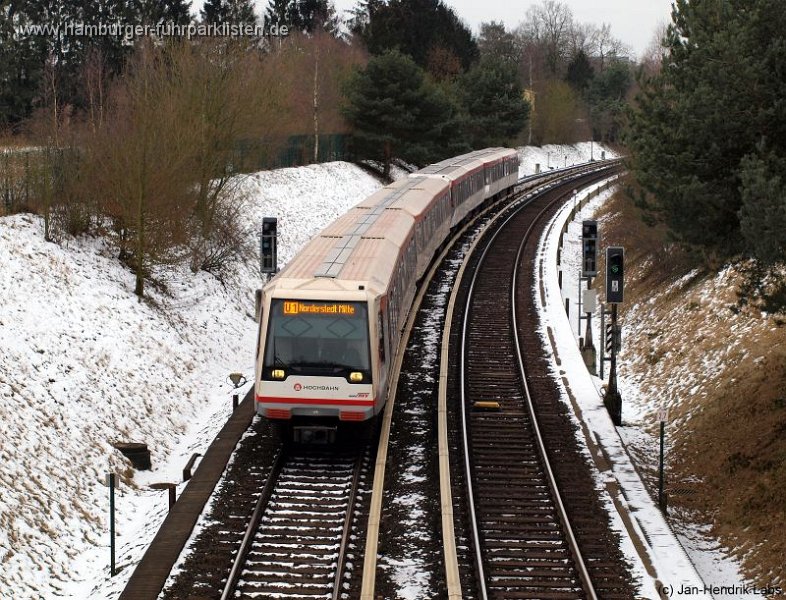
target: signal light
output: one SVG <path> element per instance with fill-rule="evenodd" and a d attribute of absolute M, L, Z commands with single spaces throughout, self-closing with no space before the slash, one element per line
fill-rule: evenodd
<path fill-rule="evenodd" d="M 262 225 L 262 231 L 259 236 L 260 250 L 260 273 L 277 273 L 277 218 L 273 217 L 264 217 Z"/>
<path fill-rule="evenodd" d="M 606 299 L 607 303 L 622 303 L 624 295 L 624 248 L 620 247 L 609 247 L 606 251 Z"/>
<path fill-rule="evenodd" d="M 598 226 L 596 220 L 584 220 L 582 224 L 582 277 L 593 277 L 597 275 L 597 257 L 598 235 Z"/>

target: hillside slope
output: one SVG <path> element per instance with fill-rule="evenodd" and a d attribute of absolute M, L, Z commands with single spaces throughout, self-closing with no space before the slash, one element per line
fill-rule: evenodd
<path fill-rule="evenodd" d="M 251 375 L 257 326 L 249 315 L 253 310 L 253 290 L 260 284 L 254 261 L 236 266 L 224 285 L 206 273 L 193 274 L 185 267 L 160 274 L 169 292 L 164 294 L 150 286 L 150 297 L 141 303 L 133 294 L 133 275 L 119 263 L 106 241 L 91 238 L 67 239 L 61 245 L 44 242 L 42 218 L 31 215 L 0 216 L 0 457 L 0 598 L 88 597 L 99 582 L 108 578 L 108 493 L 102 482 L 108 469 L 120 473 L 117 502 L 118 564 L 123 569 L 138 559 L 163 516 L 166 505 L 163 493 L 148 489 L 150 482 L 180 481 L 179 473 L 192 451 L 202 452 L 230 413 L 228 373 L 239 370 Z M 327 164 L 261 173 L 244 178 L 249 197 L 249 239 L 253 241 L 263 216 L 279 216 L 282 234 L 282 262 L 327 223 L 382 185 L 358 167 L 344 163 Z M 116 441 L 146 442 L 152 451 L 153 471 L 135 473 L 112 445 Z M 104 589 L 94 597 L 109 597 Z M 116 588 L 122 577 L 111 581 Z"/>
<path fill-rule="evenodd" d="M 235 265 L 222 283 L 206 273 L 193 274 L 183 266 L 160 274 L 166 294 L 149 285 L 150 297 L 141 303 L 133 294 L 133 275 L 116 259 L 116 251 L 103 240 L 91 238 L 64 239 L 60 245 L 43 241 L 43 219 L 32 215 L 0 216 L 0 440 L 0 488 L 0 598 L 28 599 L 73 598 L 80 600 L 115 598 L 166 514 L 166 493 L 148 488 L 151 483 L 176 482 L 180 494 L 182 469 L 193 452 L 203 453 L 231 412 L 229 372 L 252 374 L 257 325 L 252 320 L 255 290 L 260 284 L 256 261 Z M 279 264 L 284 265 L 318 230 L 382 186 L 379 181 L 356 166 L 339 162 L 262 172 L 242 177 L 248 199 L 245 216 L 252 243 L 265 215 L 279 218 Z M 588 144 L 520 149 L 522 175 L 534 173 L 535 164 L 548 165 L 552 156 L 561 156 L 565 165 L 588 160 L 592 152 L 614 155 L 610 149 Z M 109 578 L 108 493 L 103 480 L 110 469 L 120 475 L 116 500 L 118 576 Z M 145 442 L 152 452 L 153 470 L 135 472 L 113 446 L 115 441 Z"/>
<path fill-rule="evenodd" d="M 740 305 L 737 292 L 747 279 L 748 263 L 726 264 L 718 273 L 708 270 L 667 241 L 663 231 L 644 226 L 631 203 L 618 194 L 599 211 L 603 245 L 623 245 L 626 249 L 626 301 L 622 308 L 623 346 L 620 368 L 624 423 L 642 426 L 650 435 L 637 436 L 633 427 L 624 434 L 653 491 L 657 488 L 657 410 L 662 406 L 668 409 L 667 489 L 670 493 L 670 515 L 677 531 L 692 535 L 696 534 L 690 523 L 712 523 L 710 530 L 743 564 L 745 573 L 761 586 L 786 586 L 786 508 L 786 343 L 786 317 L 764 312 L 756 302 Z"/>

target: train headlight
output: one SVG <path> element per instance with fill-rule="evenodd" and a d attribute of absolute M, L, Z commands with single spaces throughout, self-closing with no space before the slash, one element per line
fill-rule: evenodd
<path fill-rule="evenodd" d="M 357 383 L 362 382 L 363 378 L 363 373 L 359 372 L 351 372 L 349 377 L 350 381 L 350 382 Z"/>
<path fill-rule="evenodd" d="M 272 378 L 282 380 L 285 378 L 285 371 L 281 369 L 273 369 L 271 373 Z"/>

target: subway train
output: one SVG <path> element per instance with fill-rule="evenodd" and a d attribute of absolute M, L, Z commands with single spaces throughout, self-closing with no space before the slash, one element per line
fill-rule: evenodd
<path fill-rule="evenodd" d="M 518 180 L 519 156 L 514 149 L 488 148 L 432 164 L 380 189 L 323 229 L 257 294 L 259 331 L 255 378 L 256 412 L 266 418 L 293 428 L 294 441 L 303 441 L 310 436 L 331 434 L 339 423 L 366 422 L 382 411 L 388 395 L 392 366 L 417 283 L 452 229 L 482 203 L 511 194 Z"/>

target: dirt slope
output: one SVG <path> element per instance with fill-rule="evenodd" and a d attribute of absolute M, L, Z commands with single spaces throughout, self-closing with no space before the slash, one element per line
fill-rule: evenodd
<path fill-rule="evenodd" d="M 626 246 L 626 302 L 622 311 L 624 348 L 620 370 L 627 389 L 638 387 L 639 393 L 627 412 L 654 436 L 656 425 L 654 415 L 662 402 L 669 407 L 669 480 L 671 516 L 712 523 L 712 532 L 742 560 L 746 573 L 760 585 L 786 585 L 786 396 L 786 316 L 762 312 L 756 305 L 739 306 L 737 292 L 744 281 L 744 264 L 724 265 L 717 274 L 666 241 L 664 231 L 643 225 L 633 204 L 620 193 L 597 214 L 601 222 L 602 244 Z M 650 436 L 642 436 L 644 447 L 632 451 L 641 461 L 646 480 L 655 485 L 653 442 Z"/>

